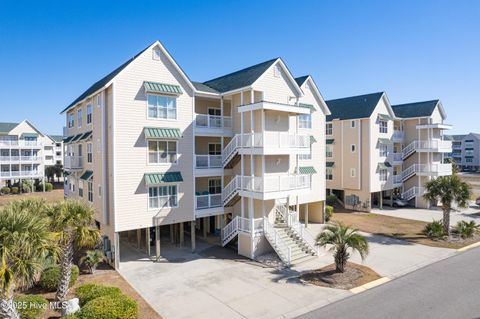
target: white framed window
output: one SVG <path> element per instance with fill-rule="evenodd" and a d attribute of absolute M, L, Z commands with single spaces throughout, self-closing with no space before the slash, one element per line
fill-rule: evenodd
<path fill-rule="evenodd" d="M 333 123 L 326 123 L 326 135 L 332 135 L 333 133 Z"/>
<path fill-rule="evenodd" d="M 176 97 L 149 94 L 147 95 L 148 105 L 148 118 L 153 119 L 176 119 L 177 115 L 176 102 Z"/>
<path fill-rule="evenodd" d="M 81 108 L 77 110 L 77 124 L 79 128 L 82 126 L 82 117 L 83 117 L 82 113 L 82 109 Z"/>
<path fill-rule="evenodd" d="M 78 190 L 79 192 L 79 196 L 82 197 L 83 197 L 83 181 L 79 180 Z"/>
<path fill-rule="evenodd" d="M 473 156 L 474 154 L 474 150 L 469 149 L 467 150 L 466 148 L 465 152 L 465 156 Z"/>
<path fill-rule="evenodd" d="M 98 186 L 98 197 L 101 197 L 102 195 L 102 188 L 100 184 Z"/>
<path fill-rule="evenodd" d="M 87 125 L 90 124 L 92 124 L 92 119 L 93 113 L 92 111 L 93 107 L 92 109 L 92 104 L 88 104 L 86 110 L 87 114 L 86 112 L 86 119 Z"/>
<path fill-rule="evenodd" d="M 156 186 L 148 188 L 149 196 L 149 200 L 148 205 L 149 209 L 166 208 L 178 207 L 177 194 L 177 185 L 171 185 L 167 186 Z"/>
<path fill-rule="evenodd" d="M 87 161 L 88 163 L 92 163 L 93 161 L 93 144 L 91 143 L 87 143 Z"/>
<path fill-rule="evenodd" d="M 333 147 L 330 145 L 326 145 L 326 157 L 329 158 L 333 157 Z"/>
<path fill-rule="evenodd" d="M 221 144 L 219 143 L 209 143 L 208 146 L 208 154 L 211 155 L 221 155 Z"/>
<path fill-rule="evenodd" d="M 93 202 L 93 184 L 90 180 L 87 184 L 88 196 L 88 200 L 89 202 Z"/>
<path fill-rule="evenodd" d="M 299 116 L 299 128 L 311 128 L 311 114 L 302 114 L 300 115 Z"/>
<path fill-rule="evenodd" d="M 465 158 L 465 162 L 468 163 L 472 163 L 473 162 L 473 158 Z"/>
<path fill-rule="evenodd" d="M 221 116 L 221 108 L 213 107 L 209 107 L 207 111 L 208 113 L 208 115 L 217 116 Z"/>
<path fill-rule="evenodd" d="M 208 182 L 208 188 L 209 194 L 218 194 L 222 193 L 221 179 L 209 179 Z"/>
<path fill-rule="evenodd" d="M 274 76 L 276 77 L 280 77 L 281 75 L 281 73 L 279 65 L 275 65 L 274 70 Z"/>
<path fill-rule="evenodd" d="M 152 59 L 155 60 L 160 60 L 161 56 L 161 52 L 159 48 L 153 48 L 152 51 Z"/>
<path fill-rule="evenodd" d="M 333 180 L 333 169 L 331 168 L 326 168 L 326 180 Z"/>
<path fill-rule="evenodd" d="M 355 144 L 351 144 L 351 151 L 353 154 L 356 150 L 356 145 Z"/>
<path fill-rule="evenodd" d="M 96 98 L 96 102 L 97 108 L 100 108 L 102 104 L 102 95 L 100 94 L 98 94 Z"/>
<path fill-rule="evenodd" d="M 311 150 L 310 153 L 306 154 L 299 154 L 299 160 L 310 160 L 312 159 Z"/>
<path fill-rule="evenodd" d="M 383 120 L 380 120 L 379 123 L 379 132 L 382 133 L 388 133 L 388 122 Z"/>
<path fill-rule="evenodd" d="M 379 155 L 382 157 L 386 157 L 388 154 L 388 145 L 383 144 L 381 145 L 380 146 L 379 151 Z"/>
<path fill-rule="evenodd" d="M 68 128 L 70 128 L 74 127 L 75 124 L 74 113 L 69 113 L 68 116 Z"/>
<path fill-rule="evenodd" d="M 351 123 L 351 128 L 355 128 L 356 124 L 355 120 L 352 120 Z"/>
<path fill-rule="evenodd" d="M 148 140 L 148 150 L 149 154 L 148 159 L 148 163 L 152 164 L 173 163 L 177 163 L 177 141 L 157 140 Z"/>
<path fill-rule="evenodd" d="M 467 148 L 472 148 L 474 147 L 473 143 L 474 145 L 474 141 L 472 140 L 465 140 L 465 144 L 464 147 Z"/>
<path fill-rule="evenodd" d="M 387 181 L 388 176 L 388 172 L 387 169 L 380 169 L 379 173 L 380 177 L 380 181 Z"/>
<path fill-rule="evenodd" d="M 353 179 L 356 175 L 356 169 L 355 168 L 351 168 L 350 171 L 350 175 Z"/>

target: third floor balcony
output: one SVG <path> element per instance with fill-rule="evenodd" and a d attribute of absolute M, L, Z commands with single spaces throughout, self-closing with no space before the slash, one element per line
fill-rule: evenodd
<path fill-rule="evenodd" d="M 232 131 L 232 116 L 226 116 L 203 114 L 195 114 L 195 131 L 197 135 L 212 136 L 216 136 L 220 135 L 227 136 L 233 136 Z"/>
<path fill-rule="evenodd" d="M 75 156 L 71 155 L 73 156 L 65 156 L 64 161 L 64 168 L 67 170 L 79 170 L 83 169 L 83 156 Z"/>

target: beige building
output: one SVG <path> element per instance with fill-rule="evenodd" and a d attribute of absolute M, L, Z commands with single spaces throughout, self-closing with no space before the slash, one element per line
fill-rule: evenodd
<path fill-rule="evenodd" d="M 393 198 L 403 198 L 416 207 L 429 207 L 431 203 L 426 203 L 422 197 L 425 182 L 437 176 L 451 175 L 452 171 L 451 165 L 443 163 L 444 154 L 451 152 L 451 142 L 443 140 L 443 130 L 452 128 L 442 122 L 447 118 L 439 100 L 392 106 L 384 92 L 375 93 L 326 101 L 332 115 L 327 116 L 326 133 L 326 181 L 328 193 L 335 194 L 346 208 L 368 211 L 373 207 L 383 208 L 384 204 L 393 205 Z"/>
<path fill-rule="evenodd" d="M 135 237 L 137 245 L 155 260 L 161 257 L 161 247 L 165 239 L 183 245 L 188 241 L 195 250 L 195 235 L 216 236 L 222 245 L 235 245 L 239 254 L 253 258 L 273 249 L 287 265 L 316 254 L 312 239 L 304 229 L 308 221 L 323 222 L 325 191 L 325 117 L 329 111 L 310 75 L 294 79 L 280 57 L 203 83 L 191 81 L 161 44 L 157 41 L 92 86 L 61 112 L 66 114 L 65 142 L 66 148 L 64 166 L 68 175 L 65 182 L 65 195 L 70 198 L 79 198 L 91 203 L 97 212 L 96 218 L 104 236 L 104 250 L 118 268 L 122 255 L 122 247 Z"/>
<path fill-rule="evenodd" d="M 51 145 L 51 138 L 42 133 L 32 124 L 29 121 L 25 120 L 19 123 L 0 123 L 0 176 L 1 186 L 13 186 L 13 184 L 25 180 L 33 182 L 37 182 L 44 179 L 44 168 L 49 165 L 44 148 Z"/>

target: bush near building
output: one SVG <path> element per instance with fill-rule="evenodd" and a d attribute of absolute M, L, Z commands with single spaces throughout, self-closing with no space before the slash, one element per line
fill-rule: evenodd
<path fill-rule="evenodd" d="M 40 276 L 39 285 L 42 288 L 46 291 L 51 292 L 56 291 L 59 285 L 60 277 L 60 266 L 56 265 L 45 269 Z M 70 287 L 74 285 L 79 275 L 79 268 L 75 264 L 72 268 L 72 271 L 69 285 Z"/>

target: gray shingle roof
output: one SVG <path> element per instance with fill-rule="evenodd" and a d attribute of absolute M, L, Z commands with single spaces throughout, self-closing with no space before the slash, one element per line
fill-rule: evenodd
<path fill-rule="evenodd" d="M 58 143 L 63 141 L 63 136 L 61 135 L 48 135 L 50 138 L 56 142 L 58 142 Z"/>
<path fill-rule="evenodd" d="M 306 75 L 304 76 L 303 76 L 295 78 L 295 80 L 298 85 L 299 86 L 301 87 L 305 81 L 306 81 L 309 76 L 310 75 Z"/>
<path fill-rule="evenodd" d="M 214 93 L 218 94 L 219 92 L 216 90 L 202 83 L 198 82 L 191 81 L 196 90 L 205 92 Z"/>
<path fill-rule="evenodd" d="M 9 132 L 19 124 L 20 123 L 18 123 L 0 122 L 0 133 L 7 133 Z"/>
<path fill-rule="evenodd" d="M 327 105 L 330 110 L 331 114 L 326 117 L 326 121 L 331 121 L 334 119 L 341 119 L 339 120 L 366 118 L 370 117 L 375 108 L 380 100 L 384 93 L 385 92 L 378 92 L 374 93 L 362 95 L 343 98 L 325 101 Z"/>
<path fill-rule="evenodd" d="M 463 140 L 463 138 L 467 135 L 445 135 L 445 139 L 448 140 L 455 141 L 459 141 Z"/>
<path fill-rule="evenodd" d="M 92 85 L 76 99 L 64 109 L 61 113 L 62 113 L 79 102 L 83 100 L 100 89 L 104 86 L 124 69 L 134 60 L 141 54 L 151 46 L 151 43 L 150 45 L 137 54 L 110 73 Z"/>
<path fill-rule="evenodd" d="M 249 67 L 226 75 L 207 81 L 203 82 L 203 84 L 219 92 L 226 92 L 251 85 L 279 58 L 276 58 L 271 60 L 260 63 Z"/>
<path fill-rule="evenodd" d="M 472 135 L 479 140 L 480 140 L 480 134 L 478 133 L 469 133 Z"/>
<path fill-rule="evenodd" d="M 392 108 L 396 116 L 401 118 L 405 118 L 426 117 L 431 116 L 435 108 L 439 102 L 439 100 L 432 100 L 430 101 L 409 103 L 398 105 L 392 105 Z"/>

